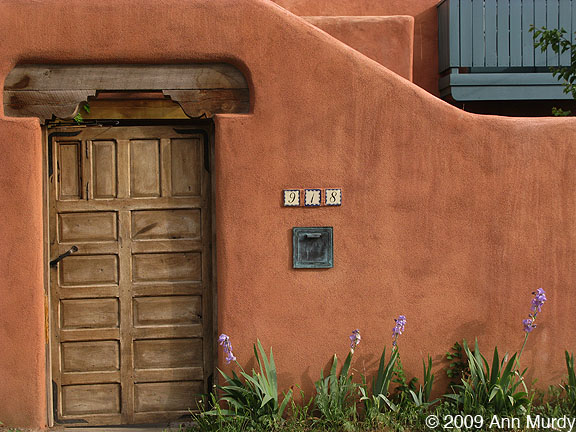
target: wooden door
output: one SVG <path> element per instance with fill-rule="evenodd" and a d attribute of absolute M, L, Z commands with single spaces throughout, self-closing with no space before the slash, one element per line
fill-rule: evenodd
<path fill-rule="evenodd" d="M 197 396 L 207 391 L 207 379 L 212 367 L 211 247 L 208 148 L 204 135 L 190 130 L 182 134 L 169 127 L 137 127 L 84 128 L 75 136 L 52 136 L 49 140 L 49 220 L 50 254 L 52 260 L 76 246 L 78 250 L 50 267 L 51 349 L 55 422 L 101 425 L 153 423 L 180 418 L 196 407 Z M 73 132 L 69 129 L 48 132 Z"/>

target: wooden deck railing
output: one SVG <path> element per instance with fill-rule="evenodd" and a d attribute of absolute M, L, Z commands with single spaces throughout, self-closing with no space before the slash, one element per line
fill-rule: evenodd
<path fill-rule="evenodd" d="M 569 97 L 562 93 L 562 86 L 550 73 L 549 66 L 570 65 L 570 52 L 558 54 L 549 49 L 544 52 L 535 47 L 531 27 L 554 29 L 564 28 L 573 40 L 576 29 L 576 0 L 444 0 L 438 6 L 439 32 L 439 73 L 448 75 L 440 80 L 441 95 L 455 94 L 453 87 L 463 86 L 473 90 L 473 94 L 469 92 L 468 100 L 487 100 L 508 97 L 515 99 L 565 99 Z M 480 89 L 483 85 L 487 93 L 483 95 Z M 497 94 L 502 89 L 502 95 Z"/>
<path fill-rule="evenodd" d="M 459 67 L 541 67 L 565 65 L 570 64 L 570 53 L 565 53 L 559 56 L 550 49 L 545 52 L 534 48 L 533 33 L 529 31 L 531 26 L 552 28 L 563 28 L 571 35 L 576 28 L 576 1 L 568 0 L 445 0 L 438 6 L 439 22 L 439 66 L 440 72 Z"/>

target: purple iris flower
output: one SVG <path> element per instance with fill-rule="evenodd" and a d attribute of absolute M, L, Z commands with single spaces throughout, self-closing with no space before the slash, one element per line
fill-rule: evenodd
<path fill-rule="evenodd" d="M 356 347 L 357 347 L 361 340 L 360 330 L 359 329 L 355 329 L 349 337 L 351 342 L 350 344 L 351 350 L 352 354 L 353 353 Z"/>
<path fill-rule="evenodd" d="M 404 331 L 406 323 L 406 318 L 404 315 L 400 315 L 396 320 L 395 318 L 395 323 L 396 323 L 393 329 L 393 346 L 396 346 L 397 339 L 399 335 L 401 335 Z"/>
<path fill-rule="evenodd" d="M 541 288 L 540 288 L 536 290 L 538 291 L 533 292 L 532 294 L 536 296 L 532 299 L 532 304 L 531 308 L 532 312 L 536 313 L 541 312 L 541 308 L 542 306 L 546 301 L 547 300 L 545 291 Z"/>
<path fill-rule="evenodd" d="M 232 351 L 232 347 L 229 336 L 225 334 L 221 334 L 218 340 L 220 345 L 223 346 L 224 351 L 227 355 L 225 359 L 227 364 L 228 364 L 233 361 L 236 361 L 236 357 L 234 355 Z"/>
<path fill-rule="evenodd" d="M 541 312 L 541 308 L 547 300 L 546 294 L 544 289 L 540 288 L 533 292 L 534 297 L 531 302 L 531 313 L 529 314 L 529 318 L 522 321 L 524 328 L 524 332 L 528 333 L 532 332 L 536 326 L 534 323 L 539 312 Z"/>
<path fill-rule="evenodd" d="M 534 324 L 534 320 L 531 318 L 529 318 L 522 321 L 524 327 L 524 331 L 527 333 L 533 332 L 531 331 L 537 326 Z"/>

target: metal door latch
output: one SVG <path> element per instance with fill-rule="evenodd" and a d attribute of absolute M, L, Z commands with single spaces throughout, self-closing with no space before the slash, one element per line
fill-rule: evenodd
<path fill-rule="evenodd" d="M 74 246 L 67 251 L 56 258 L 54 260 L 50 261 L 50 267 L 56 267 L 57 263 L 64 259 L 66 257 L 78 251 L 78 247 L 74 245 Z"/>

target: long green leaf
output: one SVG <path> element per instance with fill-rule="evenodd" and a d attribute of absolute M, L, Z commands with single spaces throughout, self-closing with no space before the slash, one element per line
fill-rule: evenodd
<path fill-rule="evenodd" d="M 348 354 L 346 359 L 343 365 L 342 369 L 340 373 L 341 376 L 347 376 L 349 371 L 353 354 L 351 351 Z"/>
<path fill-rule="evenodd" d="M 490 384 L 492 385 L 496 383 L 498 379 L 499 371 L 501 365 L 500 364 L 498 352 L 497 347 L 495 347 L 494 350 L 492 366 L 492 372 L 490 378 Z"/>
<path fill-rule="evenodd" d="M 291 399 L 292 397 L 293 391 L 291 388 L 285 396 L 283 401 L 280 405 L 278 411 L 278 416 L 281 417 L 282 417 L 286 407 L 288 403 Z"/>
<path fill-rule="evenodd" d="M 386 347 L 384 347 L 382 354 L 380 358 L 379 367 L 376 375 L 373 380 L 373 392 L 376 393 L 381 393 L 382 385 L 383 387 L 384 373 L 385 363 L 386 351 Z"/>

